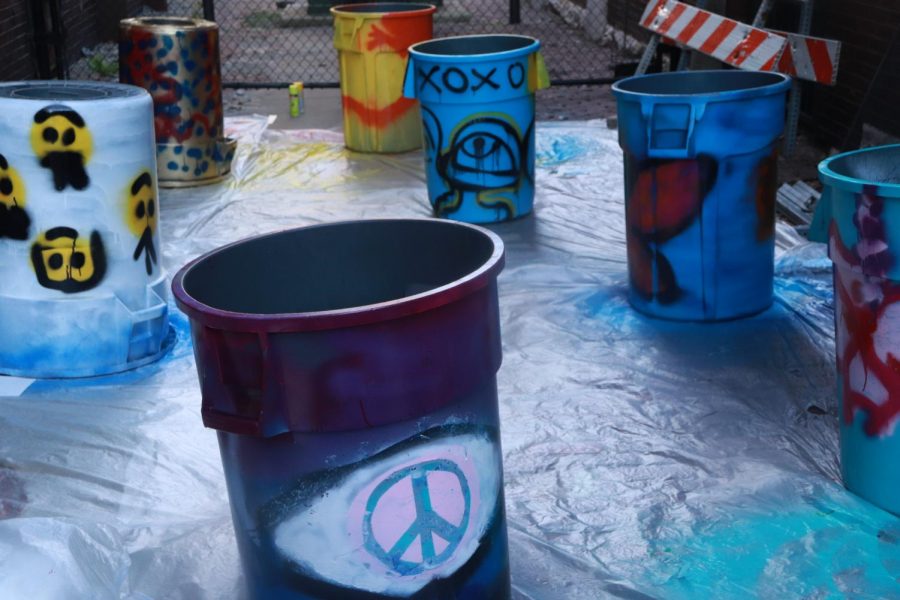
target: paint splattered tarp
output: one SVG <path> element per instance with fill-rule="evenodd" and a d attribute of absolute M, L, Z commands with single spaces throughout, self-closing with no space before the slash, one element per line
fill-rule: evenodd
<path fill-rule="evenodd" d="M 513 586 L 517 598 L 900 598 L 900 521 L 845 492 L 839 483 L 830 265 L 823 245 L 810 244 L 779 224 L 775 306 L 755 318 L 719 324 L 679 324 L 643 318 L 627 306 L 622 160 L 614 131 L 594 122 L 537 126 L 537 197 L 533 217 L 492 227 L 507 242 L 508 264 L 500 279 L 504 361 L 499 380 Z M 175 348 L 159 363 L 112 377 L 76 381 L 0 382 L 0 474 L 0 598 L 119 598 L 216 599 L 240 596 L 241 576 L 215 433 L 201 427 L 199 393 L 186 319 L 172 306 Z M 162 192 L 163 253 L 169 274 L 193 257 L 223 244 L 261 232 L 346 218 L 428 215 L 421 154 L 370 156 L 347 153 L 335 132 L 267 130 L 265 118 L 230 120 L 228 130 L 240 139 L 232 178 L 217 186 Z"/>

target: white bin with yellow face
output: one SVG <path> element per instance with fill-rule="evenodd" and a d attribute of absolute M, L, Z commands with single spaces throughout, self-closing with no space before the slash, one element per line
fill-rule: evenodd
<path fill-rule="evenodd" d="M 87 82 L 36 81 L 0 84 L 0 374 L 47 378 L 102 375 L 133 368 L 159 358 L 170 338 L 164 272 L 161 266 L 157 182 L 151 96 L 133 86 Z"/>

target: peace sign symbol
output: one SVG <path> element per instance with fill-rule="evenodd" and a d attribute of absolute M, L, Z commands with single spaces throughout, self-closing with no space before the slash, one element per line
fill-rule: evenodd
<path fill-rule="evenodd" d="M 462 471 L 454 462 L 444 459 L 436 459 L 405 467 L 393 473 L 374 488 L 366 504 L 363 526 L 363 538 L 366 549 L 388 567 L 402 575 L 415 575 L 449 560 L 463 538 L 468 526 L 471 508 L 471 497 L 468 483 Z M 390 548 L 385 548 L 376 538 L 373 532 L 373 516 L 379 503 L 386 494 L 409 478 L 415 505 L 415 519 Z M 453 524 L 436 512 L 432 504 L 432 490 L 429 486 L 428 473 L 441 473 L 445 475 L 441 480 L 444 484 L 439 492 L 441 496 L 453 495 L 464 504 L 459 524 Z M 447 474 L 455 477 L 459 485 L 446 486 Z M 440 551 L 436 551 L 435 535 L 447 546 Z M 418 549 L 413 546 L 419 540 L 421 561 L 409 557 L 419 557 L 418 553 L 408 551 Z"/>

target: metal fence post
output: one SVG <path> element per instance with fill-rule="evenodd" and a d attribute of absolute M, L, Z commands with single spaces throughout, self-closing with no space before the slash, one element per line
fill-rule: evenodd
<path fill-rule="evenodd" d="M 215 4 L 214 0 L 202 0 L 203 8 L 204 20 L 215 21 Z"/>
<path fill-rule="evenodd" d="M 509 24 L 513 25 L 521 23 L 520 4 L 520 0 L 509 0 Z"/>

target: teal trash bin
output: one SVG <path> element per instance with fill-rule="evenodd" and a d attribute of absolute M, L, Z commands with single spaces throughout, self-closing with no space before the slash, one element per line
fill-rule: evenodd
<path fill-rule="evenodd" d="M 900 432 L 895 432 L 900 410 L 900 261 L 897 256 L 900 240 L 900 144 L 861 150 L 831 157 L 819 164 L 819 176 L 825 187 L 811 228 L 810 239 L 827 242 L 833 266 L 836 358 L 839 405 L 841 460 L 844 483 L 849 490 L 884 509 L 900 516 Z"/>

